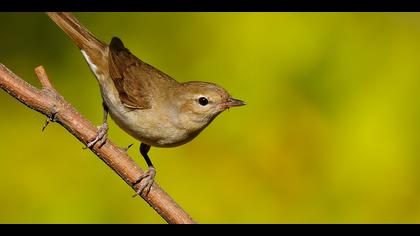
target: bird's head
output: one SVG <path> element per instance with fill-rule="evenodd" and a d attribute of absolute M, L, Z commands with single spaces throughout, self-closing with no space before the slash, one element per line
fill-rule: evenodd
<path fill-rule="evenodd" d="M 180 100 L 178 104 L 180 115 L 180 122 L 187 127 L 191 127 L 192 131 L 197 130 L 201 130 L 207 126 L 216 116 L 225 110 L 232 107 L 245 105 L 245 102 L 232 98 L 226 90 L 216 84 L 204 82 L 193 81 L 191 82 L 182 83 L 179 93 L 175 96 Z"/>

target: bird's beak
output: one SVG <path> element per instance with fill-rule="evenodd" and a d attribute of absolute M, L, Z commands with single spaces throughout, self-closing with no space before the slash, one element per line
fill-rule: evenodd
<path fill-rule="evenodd" d="M 233 107 L 246 105 L 247 104 L 243 101 L 237 99 L 231 98 L 230 97 L 226 103 L 227 107 L 228 108 Z"/>

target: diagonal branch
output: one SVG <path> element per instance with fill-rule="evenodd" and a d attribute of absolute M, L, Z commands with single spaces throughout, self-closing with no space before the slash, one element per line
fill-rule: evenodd
<path fill-rule="evenodd" d="M 42 85 L 42 89 L 36 88 L 20 78 L 0 63 L 0 87 L 25 105 L 47 116 L 51 120 L 60 124 L 78 139 L 85 144 L 95 136 L 97 129 L 92 123 L 87 120 L 79 113 L 55 90 L 50 82 L 44 69 L 42 66 L 36 67 L 35 71 Z M 112 169 L 131 187 L 137 192 L 140 184 L 135 186 L 132 185 L 143 173 L 136 163 L 127 155 L 125 151 L 119 148 L 108 139 L 104 145 L 100 148 L 96 144 L 90 149 Z M 141 196 L 147 203 L 169 223 L 195 223 L 193 219 L 178 205 L 174 202 L 170 196 L 155 183 L 147 196 L 143 194 Z"/>

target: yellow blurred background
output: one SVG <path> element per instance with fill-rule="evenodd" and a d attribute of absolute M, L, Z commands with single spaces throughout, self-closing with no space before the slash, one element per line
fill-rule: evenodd
<path fill-rule="evenodd" d="M 420 98 L 420 14 L 414 13 L 74 13 L 100 39 L 109 43 L 112 36 L 118 36 L 134 54 L 180 81 L 201 80 L 220 84 L 234 96 L 247 102 L 246 106 L 224 112 L 192 142 L 177 148 L 151 148 L 150 155 L 157 170 L 156 181 L 199 223 L 420 223 Z M 82 149 L 83 145 L 58 124 L 52 124 L 42 133 L 45 116 L 27 108 L 5 92 L 0 90 L 0 223 L 165 223 L 141 198 L 130 198 L 134 191 L 90 151 Z M 97 83 L 80 53 L 67 36 L 42 13 L 0 13 L 0 62 L 30 83 L 40 86 L 32 69 L 43 64 L 57 90 L 87 118 L 99 126 L 102 116 L 101 99 Z M 139 143 L 110 122 L 109 138 L 121 147 L 135 143 L 128 153 L 145 169 L 146 164 L 138 152 Z"/>

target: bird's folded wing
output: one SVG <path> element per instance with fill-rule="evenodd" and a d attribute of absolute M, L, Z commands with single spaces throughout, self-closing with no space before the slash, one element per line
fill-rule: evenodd
<path fill-rule="evenodd" d="M 173 79 L 153 67 L 142 61 L 135 56 L 131 54 L 129 50 L 125 48 L 120 39 L 113 37 L 109 47 L 109 69 L 110 75 L 119 94 L 121 102 L 127 107 L 134 109 L 150 109 L 152 106 L 152 101 L 154 96 L 159 96 L 161 86 L 158 85 L 167 82 L 171 83 L 175 82 Z"/>

